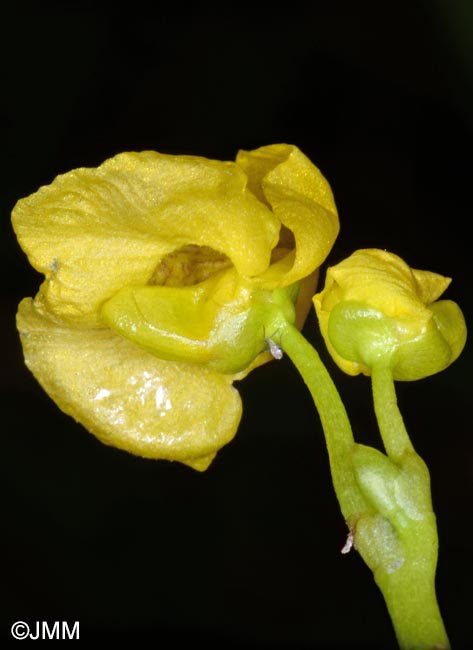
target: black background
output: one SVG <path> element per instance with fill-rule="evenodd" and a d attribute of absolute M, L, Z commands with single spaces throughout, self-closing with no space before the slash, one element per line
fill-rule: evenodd
<path fill-rule="evenodd" d="M 402 256 L 412 267 L 429 269 L 454 278 L 446 296 L 458 301 L 471 323 L 471 203 L 473 104 L 473 7 L 470 1 L 402 0 L 387 2 L 288 3 L 283 10 L 267 3 L 180 6 L 79 2 L 16 3 L 0 12 L 1 149 L 0 202 L 2 284 L 1 439 L 1 620 L 5 639 L 14 620 L 80 620 L 82 640 L 150 642 L 158 649 L 198 643 L 226 647 L 397 648 L 390 621 L 370 573 L 357 553 L 339 554 L 347 533 L 332 489 L 322 430 L 308 394 L 287 357 L 258 369 L 239 385 L 245 408 L 238 434 L 203 475 L 178 464 L 144 460 L 104 446 L 56 408 L 24 367 L 13 320 L 17 302 L 25 295 L 35 295 L 41 278 L 30 268 L 12 233 L 9 216 L 14 203 L 61 173 L 78 166 L 94 166 L 119 151 L 149 149 L 232 160 L 237 151 L 277 142 L 295 143 L 320 167 L 333 188 L 341 219 L 341 233 L 326 263 L 335 263 L 359 247 L 386 248 Z M 414 443 L 431 470 L 433 498 L 439 524 L 438 597 L 454 648 L 471 648 L 473 446 L 471 436 L 471 347 L 468 343 L 460 359 L 442 374 L 414 383 L 398 385 L 399 402 Z M 379 446 L 367 378 L 345 378 L 325 355 L 313 314 L 303 332 L 320 349 L 347 406 L 358 441 Z"/>

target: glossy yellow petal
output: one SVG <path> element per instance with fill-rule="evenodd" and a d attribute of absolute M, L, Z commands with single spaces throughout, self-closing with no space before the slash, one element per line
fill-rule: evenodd
<path fill-rule="evenodd" d="M 242 275 L 250 277 L 262 273 L 269 264 L 271 252 L 278 239 L 280 222 L 246 187 L 246 175 L 236 163 L 215 161 L 193 156 L 172 156 L 151 152 L 118 154 L 95 169 L 82 168 L 57 177 L 51 185 L 40 188 L 36 193 L 19 201 L 13 211 L 12 222 L 20 244 L 27 254 L 32 265 L 46 276 L 41 292 L 45 307 L 57 315 L 73 320 L 97 324 L 97 313 L 102 303 L 125 285 L 145 285 L 152 280 L 164 256 L 190 244 L 209 248 L 225 255 Z"/>
<path fill-rule="evenodd" d="M 293 248 L 287 254 L 271 266 L 261 279 L 266 285 L 279 286 L 291 284 L 309 275 L 322 264 L 330 251 L 339 232 L 338 214 L 330 186 L 317 167 L 295 146 L 283 144 L 265 146 L 252 151 L 239 151 L 236 162 L 248 173 L 248 186 L 260 200 L 268 204 L 285 228 L 281 235 L 281 246 Z"/>
<path fill-rule="evenodd" d="M 235 433 L 241 417 L 241 401 L 238 393 L 231 385 L 232 378 L 201 367 L 160 360 L 109 329 L 90 329 L 74 327 L 39 311 L 31 299 L 24 299 L 20 305 L 17 319 L 26 363 L 41 385 L 64 412 L 72 416 L 103 442 L 144 457 L 177 460 L 203 471 L 217 451 L 231 440 Z"/>
<path fill-rule="evenodd" d="M 445 291 L 451 283 L 451 278 L 445 277 L 433 272 L 429 271 L 414 269 L 410 269 L 415 280 L 415 291 L 420 301 L 424 304 L 429 305 L 437 300 Z"/>
<path fill-rule="evenodd" d="M 361 249 L 328 270 L 324 300 L 326 306 L 330 306 L 330 301 L 353 300 L 366 303 L 391 317 L 403 317 L 407 316 L 418 319 L 429 319 L 430 315 L 427 305 L 437 299 L 446 289 L 450 283 L 450 279 L 429 271 L 419 271 L 411 269 L 399 256 L 383 250 L 375 249 Z"/>

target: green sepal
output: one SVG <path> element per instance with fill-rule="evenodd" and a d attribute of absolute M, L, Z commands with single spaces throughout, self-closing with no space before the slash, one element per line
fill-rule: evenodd
<path fill-rule="evenodd" d="M 346 360 L 358 364 L 367 375 L 376 364 L 383 363 L 391 368 L 394 380 L 412 381 L 432 375 L 448 367 L 461 353 L 466 341 L 466 328 L 463 315 L 457 304 L 448 300 L 442 300 L 429 305 L 429 317 L 420 319 L 409 317 L 391 317 L 361 302 L 355 301 L 343 301 L 333 306 L 328 322 L 328 334 L 330 342 L 338 354 Z"/>
<path fill-rule="evenodd" d="M 270 290 L 256 288 L 232 270 L 224 270 L 195 285 L 182 287 L 159 286 L 129 287 L 122 289 L 102 306 L 102 317 L 106 324 L 137 344 L 162 359 L 204 365 L 225 374 L 237 373 L 246 369 L 267 346 L 266 338 L 274 335 L 280 322 L 294 323 L 296 315 L 294 304 L 297 298 L 298 285 Z"/>

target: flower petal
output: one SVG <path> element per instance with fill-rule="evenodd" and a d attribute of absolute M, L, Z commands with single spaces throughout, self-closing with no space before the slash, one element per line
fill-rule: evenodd
<path fill-rule="evenodd" d="M 253 276 L 263 272 L 269 264 L 271 252 L 278 239 L 280 222 L 246 187 L 246 176 L 238 165 L 232 162 L 215 161 L 193 156 L 173 156 L 147 151 L 119 154 L 95 169 L 81 168 L 57 177 L 51 185 L 40 188 L 36 193 L 19 201 L 13 211 L 12 222 L 19 241 L 35 268 L 46 275 L 41 291 L 45 306 L 60 317 L 97 324 L 97 314 L 102 302 L 124 286 L 147 284 L 160 260 L 169 253 L 189 244 L 209 247 L 226 255 L 242 275 Z"/>
<path fill-rule="evenodd" d="M 424 270 L 411 269 L 413 275 L 415 279 L 416 289 L 420 301 L 427 305 L 429 305 L 437 300 L 447 289 L 451 282 L 451 278 L 443 276 L 433 272 Z"/>
<path fill-rule="evenodd" d="M 62 410 L 73 417 L 103 442 L 144 457 L 177 460 L 202 470 L 210 463 L 216 452 L 233 438 L 241 418 L 241 402 L 239 394 L 231 385 L 232 378 L 200 367 L 160 360 L 109 329 L 88 329 L 74 327 L 40 312 L 28 297 L 20 303 L 16 324 L 20 332 L 26 364 L 42 386 Z"/>
<path fill-rule="evenodd" d="M 239 151 L 236 161 L 248 175 L 248 186 L 260 200 L 270 205 L 274 213 L 285 227 L 292 232 L 295 242 L 295 249 L 273 265 L 263 276 L 264 282 L 273 286 L 277 285 L 281 286 L 291 284 L 309 275 L 322 264 L 330 251 L 339 231 L 338 215 L 331 188 L 322 174 L 296 146 L 284 144 L 278 144 L 262 147 L 253 151 Z"/>
<path fill-rule="evenodd" d="M 429 271 L 412 270 L 403 259 L 393 253 L 377 249 L 360 249 L 337 265 L 328 269 L 325 293 L 329 301 L 335 298 L 334 289 L 339 287 L 343 294 L 343 300 L 355 300 L 371 304 L 390 317 L 407 317 L 427 321 L 431 315 L 427 305 L 434 301 L 443 293 L 450 283 L 450 279 Z"/>

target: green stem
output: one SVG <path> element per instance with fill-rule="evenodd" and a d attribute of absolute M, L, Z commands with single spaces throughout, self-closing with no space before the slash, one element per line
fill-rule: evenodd
<path fill-rule="evenodd" d="M 352 455 L 356 446 L 351 427 L 345 408 L 337 390 L 329 374 L 316 351 L 296 328 L 288 323 L 278 324 L 278 330 L 284 351 L 291 359 L 302 377 L 310 392 L 320 417 L 325 436 L 334 488 L 343 515 L 349 527 L 353 526 L 358 515 L 366 509 L 366 502 L 357 485 L 352 463 Z"/>
<path fill-rule="evenodd" d="M 400 648 L 407 650 L 450 649 L 450 644 L 444 626 L 436 598 L 434 582 L 435 578 L 436 548 L 428 546 L 429 542 L 425 534 L 425 525 L 420 535 L 412 531 L 408 542 L 404 541 L 406 552 L 404 564 L 401 568 L 391 574 L 382 571 L 375 574 L 375 580 L 384 597 Z M 419 562 L 419 557 L 426 561 Z M 435 520 L 431 523 L 435 527 Z"/>
<path fill-rule="evenodd" d="M 438 544 L 435 518 L 430 501 L 430 483 L 428 471 L 422 460 L 414 451 L 398 408 L 390 368 L 376 368 L 373 373 L 373 390 L 376 413 L 388 457 L 376 450 L 355 443 L 347 414 L 336 388 L 318 354 L 295 327 L 284 322 L 278 322 L 277 327 L 283 349 L 291 359 L 308 387 L 318 411 L 325 436 L 334 487 L 343 515 L 350 529 L 355 535 L 355 546 L 373 572 L 376 582 L 383 594 L 400 647 L 404 650 L 446 649 L 450 647 L 437 603 L 434 586 Z"/>
<path fill-rule="evenodd" d="M 381 364 L 373 366 L 371 376 L 374 407 L 380 431 L 387 454 L 394 461 L 399 462 L 407 452 L 415 453 L 398 406 L 391 369 L 384 365 Z"/>
<path fill-rule="evenodd" d="M 429 471 L 425 464 L 415 451 L 407 432 L 398 406 L 391 368 L 380 364 L 372 368 L 372 388 L 375 411 L 380 431 L 387 454 L 400 469 L 404 482 L 404 494 L 399 497 L 399 505 L 403 506 L 406 499 L 412 500 L 408 507 L 403 507 L 403 517 L 392 516 L 391 520 L 405 550 L 404 564 L 399 570 L 391 574 L 381 569 L 375 572 L 375 580 L 383 593 L 401 648 L 451 648 L 437 602 L 435 587 L 435 576 L 438 552 L 438 539 L 435 516 L 432 508 Z"/>

